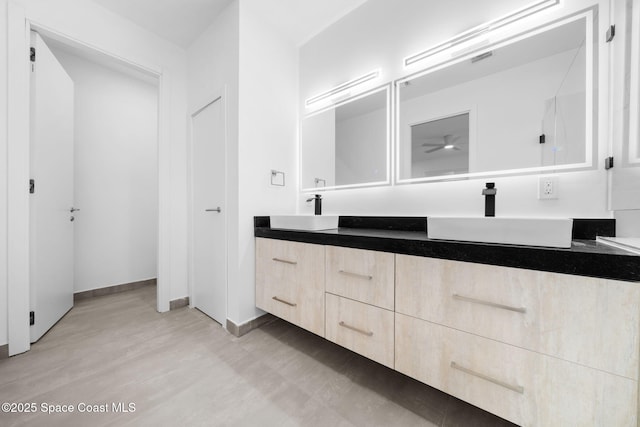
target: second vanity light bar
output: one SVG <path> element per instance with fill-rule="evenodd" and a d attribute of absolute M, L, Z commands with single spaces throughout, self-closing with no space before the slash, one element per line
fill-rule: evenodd
<path fill-rule="evenodd" d="M 560 0 L 540 0 L 502 17 L 462 33 L 446 41 L 426 50 L 405 58 L 404 65 L 406 67 L 425 59 L 442 51 L 467 41 L 484 33 L 491 31 L 550 7 L 558 4 Z"/>
<path fill-rule="evenodd" d="M 362 76 L 339 85 L 334 88 L 322 93 L 309 98 L 304 102 L 307 107 L 313 104 L 331 97 L 339 93 L 379 77 L 380 73 L 380 70 L 376 70 Z"/>

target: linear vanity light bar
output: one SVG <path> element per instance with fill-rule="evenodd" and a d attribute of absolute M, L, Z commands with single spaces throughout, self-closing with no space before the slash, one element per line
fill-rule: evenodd
<path fill-rule="evenodd" d="M 558 4 L 561 0 L 541 0 L 533 3 L 495 20 L 477 27 L 473 28 L 439 44 L 426 50 L 408 57 L 404 59 L 404 66 L 407 67 L 456 45 L 460 44 L 480 35 L 494 30 L 538 12 Z"/>
<path fill-rule="evenodd" d="M 305 101 L 305 104 L 307 107 L 313 104 L 326 99 L 334 96 L 339 93 L 379 77 L 380 73 L 380 70 L 376 70 L 357 78 L 337 86 L 330 90 L 317 95 L 310 98 Z"/>

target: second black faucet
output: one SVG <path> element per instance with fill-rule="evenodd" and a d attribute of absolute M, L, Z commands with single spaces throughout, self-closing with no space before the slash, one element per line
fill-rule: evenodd
<path fill-rule="evenodd" d="M 322 213 L 322 197 L 320 194 L 316 194 L 314 197 L 307 199 L 307 202 L 314 200 L 314 214 L 317 215 L 321 215 Z"/>
<path fill-rule="evenodd" d="M 485 217 L 495 217 L 495 197 L 497 190 L 495 187 L 495 183 L 486 183 L 486 188 L 482 190 L 482 193 L 485 197 Z"/>

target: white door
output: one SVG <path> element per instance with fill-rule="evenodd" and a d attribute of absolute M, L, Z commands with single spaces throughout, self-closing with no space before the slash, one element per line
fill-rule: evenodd
<path fill-rule="evenodd" d="M 220 97 L 192 115 L 192 192 L 193 196 L 192 215 L 192 297 L 194 306 L 224 326 L 226 321 L 226 297 L 227 275 L 226 261 L 227 257 L 226 210 L 225 123 L 223 99 Z"/>
<path fill-rule="evenodd" d="M 30 328 L 31 342 L 35 342 L 51 328 L 73 305 L 73 213 L 69 211 L 73 206 L 73 113 L 74 83 L 37 33 L 32 32 L 32 45 L 35 49 L 35 60 L 32 64 L 31 81 L 31 118 L 30 175 L 33 182 L 33 192 L 30 196 L 30 300 L 34 323 Z"/>

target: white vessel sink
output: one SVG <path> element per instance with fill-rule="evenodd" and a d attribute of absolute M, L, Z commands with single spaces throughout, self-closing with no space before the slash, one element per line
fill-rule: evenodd
<path fill-rule="evenodd" d="M 571 248 L 571 241 L 573 220 L 562 218 L 524 218 L 502 217 L 427 217 L 427 234 L 429 238 L 434 239 L 494 243 L 563 248 Z"/>
<path fill-rule="evenodd" d="M 338 228 L 338 216 L 326 215 L 277 215 L 275 216 L 270 216 L 270 224 L 272 228 L 291 230 L 306 230 L 311 231 L 333 229 Z"/>

